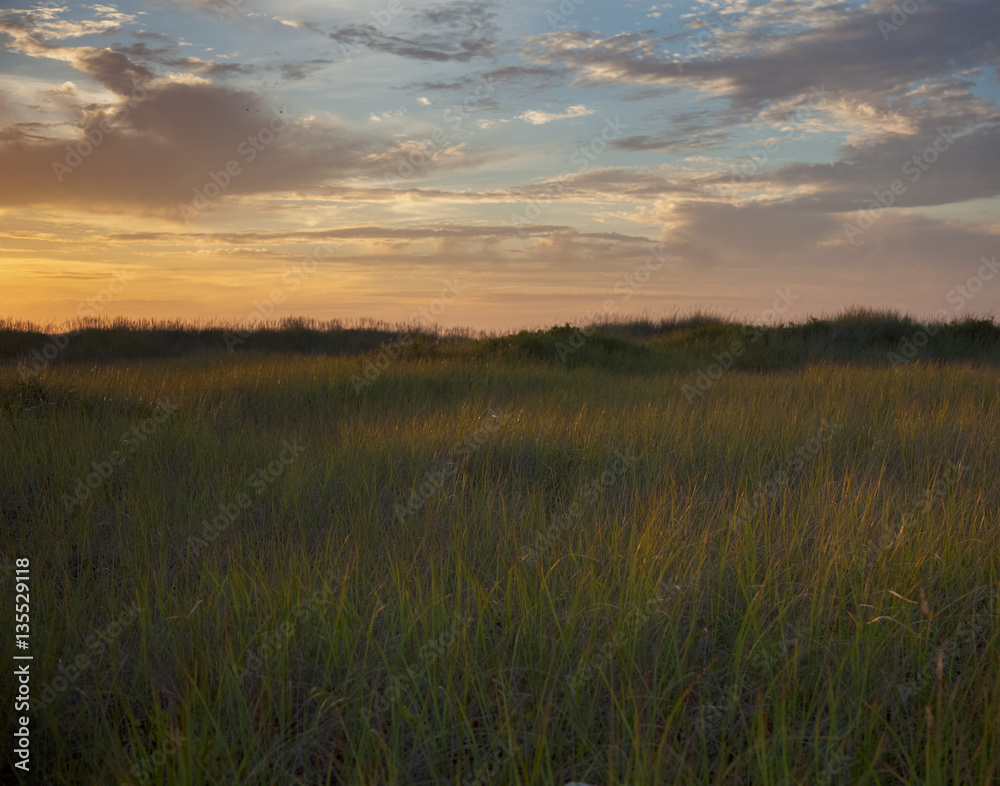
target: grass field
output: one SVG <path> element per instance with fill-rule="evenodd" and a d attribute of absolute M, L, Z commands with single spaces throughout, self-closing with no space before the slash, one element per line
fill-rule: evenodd
<path fill-rule="evenodd" d="M 976 321 L 940 330 L 901 364 L 888 358 L 920 328 L 916 323 L 854 324 L 846 319 L 764 331 L 711 321 L 649 327 L 619 325 L 578 335 L 570 327 L 511 337 L 420 337 L 395 351 L 366 339 L 350 355 L 319 351 L 299 333 L 298 354 L 268 353 L 250 341 L 233 353 L 193 340 L 175 354 L 133 335 L 131 347 L 76 336 L 56 361 L 33 369 L 27 353 L 46 337 L 9 328 L 0 341 L 11 364 L 0 370 L 0 523 L 3 539 L 3 629 L 14 630 L 14 560 L 30 559 L 31 783 L 252 784 L 566 784 L 988 784 L 1000 778 L 1000 487 L 1000 354 L 994 326 Z M 7 729 L 17 715 L 6 701 Z M 10 635 L 2 653 L 17 655 Z"/>

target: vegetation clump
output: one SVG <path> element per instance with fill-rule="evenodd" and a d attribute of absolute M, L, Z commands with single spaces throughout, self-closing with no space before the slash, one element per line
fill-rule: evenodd
<path fill-rule="evenodd" d="M 411 333 L 397 326 L 296 323 L 251 332 L 229 351 L 223 326 L 91 325 L 38 369 L 29 362 L 54 336 L 9 323 L 0 334 L 8 364 L 0 366 L 0 574 L 11 587 L 16 558 L 31 560 L 32 757 L 45 782 L 202 783 L 680 783 L 990 783 L 1000 763 L 1000 547 L 997 540 L 1000 392 L 995 324 L 982 320 L 929 326 L 884 315 L 855 314 L 769 328 L 705 318 L 561 327 L 506 336 Z M 0 623 L 14 630 L 13 603 L 0 606 Z M 917 354 L 893 364 L 906 340 Z"/>

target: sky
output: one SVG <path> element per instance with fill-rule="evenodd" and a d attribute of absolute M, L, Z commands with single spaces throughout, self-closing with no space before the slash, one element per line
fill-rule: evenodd
<path fill-rule="evenodd" d="M 895 309 L 922 319 L 994 315 L 1000 307 L 1000 87 L 1000 2 L 963 0 L 755 0 L 649 3 L 588 0 L 345 0 L 160 0 L 111 4 L 20 4 L 6 0 L 0 23 L 0 315 L 55 326 L 90 316 L 226 321 L 249 325 L 266 318 L 373 319 L 504 330 L 632 316 L 660 317 L 699 309 L 761 323 L 828 315 L 852 306 Z"/>

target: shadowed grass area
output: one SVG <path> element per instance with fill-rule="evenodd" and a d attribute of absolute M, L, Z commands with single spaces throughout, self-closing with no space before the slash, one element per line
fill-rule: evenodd
<path fill-rule="evenodd" d="M 294 318 L 262 323 L 250 329 L 238 325 L 95 319 L 81 320 L 63 334 L 11 319 L 0 323 L 0 357 L 19 366 L 25 375 L 33 375 L 52 363 L 176 357 L 214 351 L 290 354 L 359 355 L 431 359 L 488 359 L 551 363 L 573 367 L 583 365 L 636 373 L 699 368 L 737 344 L 741 350 L 732 367 L 765 370 L 794 368 L 822 362 L 901 365 L 916 359 L 926 362 L 962 361 L 995 364 L 1000 362 L 1000 326 L 990 318 L 970 316 L 948 322 L 922 323 L 894 312 L 854 308 L 832 318 L 766 326 L 739 322 L 702 313 L 658 319 L 612 320 L 581 326 L 566 325 L 502 335 L 364 320 L 351 323 Z"/>
<path fill-rule="evenodd" d="M 0 369 L 0 527 L 5 591 L 12 600 L 15 558 L 31 559 L 32 764 L 53 783 L 587 783 L 592 784 L 989 783 L 1000 766 L 1000 573 L 998 559 L 1000 384 L 992 327 L 943 326 L 910 362 L 894 365 L 885 355 L 920 327 L 916 323 L 848 316 L 766 330 L 711 320 L 689 325 L 604 325 L 575 341 L 572 326 L 525 334 L 408 342 L 398 353 L 288 355 L 207 347 L 187 356 L 74 362 L 68 353 L 26 379 L 14 365 Z M 690 402 L 684 391 L 736 341 L 745 350 Z M 0 621 L 13 631 L 13 602 L 3 604 Z M 948 350 L 971 361 L 943 363 Z"/>

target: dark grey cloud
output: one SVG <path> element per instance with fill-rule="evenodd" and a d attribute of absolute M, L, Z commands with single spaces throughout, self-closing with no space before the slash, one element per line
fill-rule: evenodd
<path fill-rule="evenodd" d="M 324 143 L 308 129 L 292 127 L 250 162 L 237 150 L 249 137 L 258 137 L 271 117 L 256 94 L 214 86 L 171 83 L 150 89 L 145 98 L 126 111 L 89 112 L 83 129 L 97 144 L 70 139 L 40 138 L 9 141 L 0 148 L 0 165 L 8 175 L 0 192 L 0 203 L 177 215 L 177 205 L 192 200 L 192 189 L 206 185 L 212 173 L 222 171 L 234 159 L 241 164 L 241 175 L 232 178 L 225 193 L 231 195 L 303 186 L 357 167 L 352 157 L 366 153 L 365 141 L 348 133 L 331 133 Z M 108 134 L 100 130 L 102 123 L 113 130 Z M 67 148 L 87 155 L 69 155 Z"/>
<path fill-rule="evenodd" d="M 453 264 L 469 270 L 478 268 L 495 272 L 499 263 L 509 271 L 522 265 L 537 271 L 541 266 L 564 272 L 571 262 L 577 275 L 585 269 L 603 271 L 609 260 L 645 259 L 653 250 L 663 248 L 659 240 L 615 232 L 583 232 L 575 228 L 561 225 L 533 225 L 524 227 L 521 234 L 511 225 L 480 225 L 443 222 L 398 228 L 362 226 L 323 230 L 212 232 L 129 232 L 110 235 L 106 241 L 113 244 L 141 243 L 148 247 L 162 244 L 171 247 L 181 244 L 212 246 L 215 254 L 219 248 L 231 247 L 233 255 L 240 255 L 244 249 L 255 255 L 265 254 L 299 260 L 302 255 L 288 251 L 289 244 L 313 246 L 319 243 L 377 243 L 393 247 L 386 255 L 387 265 Z M 411 243 L 434 243 L 435 254 L 414 253 Z M 521 241 L 514 247 L 504 241 Z"/>
<path fill-rule="evenodd" d="M 768 166 L 768 154 L 762 148 L 730 164 L 728 173 L 718 175 L 714 185 L 724 187 L 736 186 L 736 191 L 772 192 L 779 196 L 790 192 L 784 203 L 789 207 L 812 211 L 837 212 L 865 209 L 880 194 L 886 194 L 896 183 L 898 193 L 890 194 L 893 207 L 918 207 L 935 206 L 1000 195 L 1000 180 L 995 176 L 1000 167 L 1000 114 L 991 101 L 973 96 L 971 84 L 942 83 L 922 85 L 915 100 L 894 103 L 894 115 L 884 120 L 899 127 L 880 130 L 879 119 L 874 119 L 872 134 L 866 140 L 846 143 L 837 150 L 837 159 L 829 163 L 798 163 Z"/>
<path fill-rule="evenodd" d="M 36 122 L 17 122 L 0 129 L 0 142 L 18 142 L 36 139 L 42 139 L 47 138 L 45 132 L 51 128 L 51 124 Z"/>
<path fill-rule="evenodd" d="M 151 47 L 141 42 L 129 45 L 117 45 L 112 49 L 136 61 L 157 64 L 186 71 L 200 76 L 211 77 L 223 77 L 233 75 L 254 73 L 254 67 L 232 62 L 224 62 L 208 61 L 195 57 L 180 55 L 177 48 L 172 45 L 157 47 Z"/>
<path fill-rule="evenodd" d="M 343 45 L 365 47 L 371 50 L 410 59 L 439 62 L 467 62 L 477 57 L 488 57 L 494 54 L 494 45 L 492 40 L 484 38 L 467 38 L 457 41 L 450 37 L 431 33 L 417 34 L 407 38 L 368 31 L 361 27 L 347 26 L 331 32 L 329 37 Z"/>
<path fill-rule="evenodd" d="M 934 118 L 942 124 L 929 124 L 911 136 L 895 136 L 861 149 L 849 147 L 839 160 L 831 164 L 812 164 L 798 163 L 778 168 L 761 179 L 768 184 L 791 187 L 808 184 L 810 194 L 794 198 L 788 204 L 804 208 L 836 212 L 862 209 L 878 197 L 874 191 L 884 194 L 896 182 L 901 192 L 891 197 L 895 207 L 935 206 L 1000 195 L 1000 113 L 996 113 L 988 122 L 953 139 L 948 138 L 948 128 L 957 133 L 962 125 L 948 123 L 946 118 Z"/>
<path fill-rule="evenodd" d="M 908 187 L 894 203 L 902 207 L 941 205 L 1000 194 L 999 114 L 992 99 L 980 96 L 970 76 L 986 66 L 1000 66 L 1000 2 L 926 2 L 894 30 L 884 26 L 893 19 L 894 3 L 875 0 L 866 6 L 765 3 L 716 25 L 705 48 L 692 47 L 691 55 L 680 65 L 661 52 L 662 44 L 685 40 L 675 35 L 655 42 L 630 33 L 602 39 L 581 31 L 531 37 L 523 55 L 541 65 L 573 68 L 577 87 L 622 84 L 679 86 L 704 91 L 706 108 L 680 114 L 664 111 L 646 119 L 643 131 L 613 142 L 620 150 L 677 153 L 716 150 L 734 141 L 737 127 L 760 119 L 771 125 L 795 124 L 803 111 L 830 127 L 846 129 L 863 141 L 842 145 L 833 163 L 777 165 L 767 159 L 747 167 L 744 159 L 733 160 L 717 178 L 717 185 L 737 184 L 786 199 L 789 209 L 835 212 L 855 210 L 870 203 L 875 189 L 885 190 L 897 179 Z M 923 172 L 925 153 L 945 127 L 956 137 L 945 152 L 929 151 L 933 165 Z M 713 192 L 716 198 L 739 196 L 737 192 Z"/>
<path fill-rule="evenodd" d="M 611 146 L 617 149 L 629 151 L 654 151 L 668 153 L 687 153 L 695 151 L 704 151 L 721 147 L 732 140 L 731 132 L 725 129 L 713 129 L 699 130 L 686 134 L 679 130 L 670 129 L 665 136 L 635 135 L 612 141 Z"/>
<path fill-rule="evenodd" d="M 401 89 L 413 89 L 421 91 L 467 91 L 483 81 L 508 85 L 518 85 L 533 89 L 538 89 L 560 85 L 565 83 L 569 68 L 543 65 L 507 65 L 473 74 L 466 74 L 450 81 L 429 81 L 408 83 Z"/>
<path fill-rule="evenodd" d="M 613 201 L 632 202 L 650 202 L 667 197 L 698 197 L 704 194 L 705 183 L 697 178 L 684 173 L 669 176 L 655 169 L 620 167 L 593 167 L 583 171 L 497 192 L 490 192 L 494 198 L 502 197 L 510 201 L 551 200 L 604 203 Z"/>
<path fill-rule="evenodd" d="M 734 108 L 745 114 L 757 112 L 769 104 L 807 94 L 811 88 L 823 86 L 832 93 L 883 99 L 898 95 L 921 78 L 950 77 L 957 69 L 1000 64 L 1000 3 L 929 2 L 908 18 L 906 24 L 886 40 L 877 23 L 889 18 L 892 10 L 871 5 L 857 9 L 841 6 L 837 16 L 820 15 L 821 23 L 811 27 L 804 16 L 796 29 L 771 30 L 754 26 L 754 15 L 748 15 L 744 24 L 719 37 L 719 47 L 679 63 L 655 50 L 671 39 L 650 40 L 628 33 L 601 40 L 581 31 L 545 34 L 529 38 L 524 57 L 545 64 L 562 63 L 578 71 L 577 85 L 615 84 L 621 82 L 675 84 L 708 87 L 723 94 Z"/>
<path fill-rule="evenodd" d="M 662 100 L 676 92 L 678 88 L 674 86 L 657 85 L 637 87 L 633 85 L 624 85 L 618 97 L 624 101 L 635 102 L 651 100 Z"/>
<path fill-rule="evenodd" d="M 120 52 L 83 47 L 58 47 L 36 41 L 22 29 L 17 38 L 17 46 L 28 55 L 64 61 L 96 79 L 122 97 L 117 105 L 77 107 L 80 115 L 71 137 L 41 135 L 38 128 L 15 123 L 0 128 L 0 205 L 39 206 L 180 216 L 179 205 L 192 202 L 195 189 L 205 187 L 232 162 L 240 170 L 226 179 L 225 197 L 280 191 L 306 190 L 341 178 L 382 175 L 374 161 L 399 144 L 386 134 L 334 122 L 300 121 L 276 110 L 254 92 L 207 83 L 164 80 Z"/>
<path fill-rule="evenodd" d="M 716 149 L 732 141 L 731 123 L 739 122 L 734 118 L 728 118 L 729 111 L 716 109 L 699 109 L 680 111 L 670 108 L 648 114 L 637 127 L 663 129 L 655 133 L 635 134 L 611 141 L 609 145 L 618 149 L 632 151 L 653 151 L 669 153 L 688 153 Z M 714 105 L 719 101 L 709 101 Z"/>
<path fill-rule="evenodd" d="M 277 66 L 279 73 L 282 79 L 288 81 L 297 81 L 306 79 L 335 61 L 330 59 L 315 58 L 307 60 L 282 63 Z"/>
<path fill-rule="evenodd" d="M 147 68 L 130 60 L 120 53 L 108 50 L 98 50 L 86 48 L 78 53 L 75 63 L 76 67 L 92 76 L 115 94 L 124 96 L 130 94 L 138 86 L 153 78 L 154 74 Z"/>
<path fill-rule="evenodd" d="M 339 27 L 328 33 L 328 37 L 345 47 L 361 47 L 406 58 L 434 62 L 467 62 L 478 57 L 493 57 L 496 53 L 496 42 L 500 32 L 497 13 L 487 0 L 458 0 L 409 13 L 400 18 L 389 18 L 384 25 L 371 22 L 364 25 L 348 25 Z M 396 35 L 393 31 L 403 29 L 412 31 L 405 35 Z"/>
<path fill-rule="evenodd" d="M 63 47 L 51 44 L 36 35 L 32 25 L 22 20 L 0 18 L 0 34 L 5 34 L 14 40 L 11 48 L 29 56 L 68 61 L 79 70 L 90 75 L 112 92 L 120 96 L 131 95 L 134 89 L 142 85 L 154 76 L 153 72 L 140 64 L 134 62 L 120 52 L 92 47 Z"/>
<path fill-rule="evenodd" d="M 442 223 L 441 224 L 409 226 L 400 228 L 380 226 L 361 226 L 312 231 L 292 230 L 200 233 L 141 232 L 119 233 L 108 236 L 113 240 L 136 241 L 168 240 L 180 237 L 224 243 L 255 244 L 298 242 L 312 242 L 337 239 L 347 240 L 352 239 L 421 240 L 445 238 L 487 238 L 520 237 L 517 228 L 511 225 L 477 225 Z M 582 237 L 628 240 L 629 236 L 612 233 L 583 233 L 569 227 L 554 225 L 533 225 L 524 228 L 523 233 L 538 236 L 545 236 L 555 232 L 566 232 Z M 643 239 L 630 238 L 639 241 L 650 242 Z"/>
<path fill-rule="evenodd" d="M 908 281 L 914 269 L 948 271 L 998 252 L 998 239 L 987 227 L 933 219 L 925 216 L 887 213 L 876 221 L 856 243 L 849 243 L 844 230 L 845 216 L 826 213 L 802 211 L 786 205 L 735 205 L 691 202 L 673 205 L 670 218 L 672 228 L 667 242 L 669 249 L 693 267 L 704 268 L 722 267 L 766 270 L 772 273 L 787 271 L 803 278 L 802 271 L 834 270 L 877 271 L 895 270 Z"/>
<path fill-rule="evenodd" d="M 130 34 L 133 38 L 157 41 L 168 43 L 172 42 L 171 41 L 170 37 L 161 33 L 146 31 L 139 31 Z"/>

